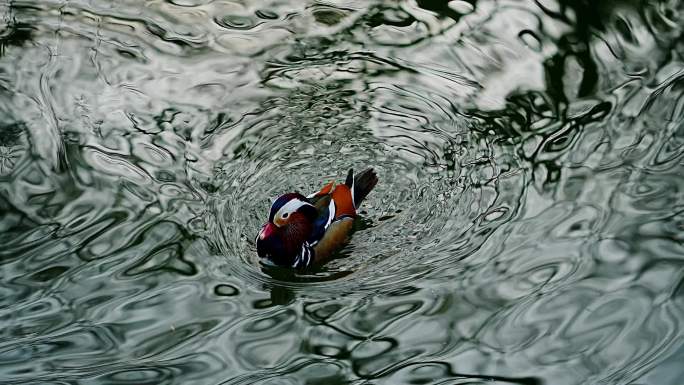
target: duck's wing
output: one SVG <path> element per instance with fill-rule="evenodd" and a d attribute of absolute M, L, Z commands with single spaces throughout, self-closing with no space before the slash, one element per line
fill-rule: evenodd
<path fill-rule="evenodd" d="M 329 226 L 321 239 L 313 247 L 314 262 L 321 262 L 329 258 L 335 251 L 339 249 L 347 242 L 353 226 L 354 218 L 345 216 L 332 222 Z"/>
<path fill-rule="evenodd" d="M 307 196 L 307 199 L 318 209 L 320 209 L 320 201 L 325 198 L 331 194 L 335 185 L 334 181 L 327 184 L 319 191 L 313 193 Z"/>
<path fill-rule="evenodd" d="M 310 236 L 307 241 L 313 247 L 323 236 L 335 217 L 336 211 L 335 204 L 331 194 L 327 194 L 319 197 L 313 203 L 317 210 L 318 214 L 312 224 L 312 231 Z"/>
<path fill-rule="evenodd" d="M 364 191 L 358 197 L 359 203 L 376 183 L 366 183 L 365 179 L 375 175 L 371 169 L 365 171 L 355 178 L 352 170 L 349 170 L 345 183 L 337 185 L 332 182 L 326 185 L 319 191 L 307 197 L 318 211 L 318 215 L 313 224 L 313 229 L 310 237 L 307 241 L 308 245 L 313 248 L 316 262 L 328 257 L 346 242 L 353 225 L 353 219 L 356 215 L 355 191 Z M 378 182 L 376 177 L 373 182 Z"/>

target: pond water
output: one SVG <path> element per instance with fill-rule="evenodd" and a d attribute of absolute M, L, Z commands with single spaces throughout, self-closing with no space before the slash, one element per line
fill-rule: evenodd
<path fill-rule="evenodd" d="M 640 384 L 679 385 L 684 377 L 684 6 L 677 0 L 399 1 L 9 0 L 0 4 L 0 383 L 7 384 Z M 351 242 L 333 262 L 303 273 L 261 268 L 253 241 L 273 198 L 287 191 L 311 192 L 332 180 L 340 180 L 351 169 L 375 168 L 381 181 L 365 202 Z"/>

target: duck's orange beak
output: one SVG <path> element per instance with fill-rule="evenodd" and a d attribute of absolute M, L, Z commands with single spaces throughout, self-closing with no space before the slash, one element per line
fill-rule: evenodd
<path fill-rule="evenodd" d="M 269 237 L 275 232 L 276 228 L 276 226 L 270 222 L 267 222 L 262 228 L 258 236 L 260 240 L 263 240 Z"/>

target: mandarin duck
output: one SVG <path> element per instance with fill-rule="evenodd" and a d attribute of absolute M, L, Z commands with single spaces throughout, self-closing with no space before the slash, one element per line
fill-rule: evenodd
<path fill-rule="evenodd" d="M 263 225 L 256 238 L 257 255 L 265 262 L 279 266 L 303 269 L 325 260 L 345 244 L 352 229 L 353 221 L 357 214 L 357 208 L 379 181 L 373 169 L 368 169 L 354 176 L 353 170 L 349 170 L 345 183 L 336 185 L 334 181 L 324 186 L 320 191 L 304 196 L 296 192 L 282 195 L 273 202 L 270 209 L 268 221 Z"/>

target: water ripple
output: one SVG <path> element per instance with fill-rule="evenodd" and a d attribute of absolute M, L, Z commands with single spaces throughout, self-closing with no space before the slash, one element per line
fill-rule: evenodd
<path fill-rule="evenodd" d="M 151 1 L 13 1 L 0 6 L 0 184 L 0 377 L 12 383 L 196 383 L 200 384 L 409 383 L 585 384 L 678 383 L 682 347 L 684 203 L 680 185 L 684 138 L 681 5 L 676 1 L 587 3 L 566 1 L 322 2 Z M 265 268 L 257 262 L 253 240 L 273 198 L 292 189 L 309 193 L 352 168 L 374 167 L 382 180 L 364 204 L 351 241 L 334 261 L 305 273 Z"/>

